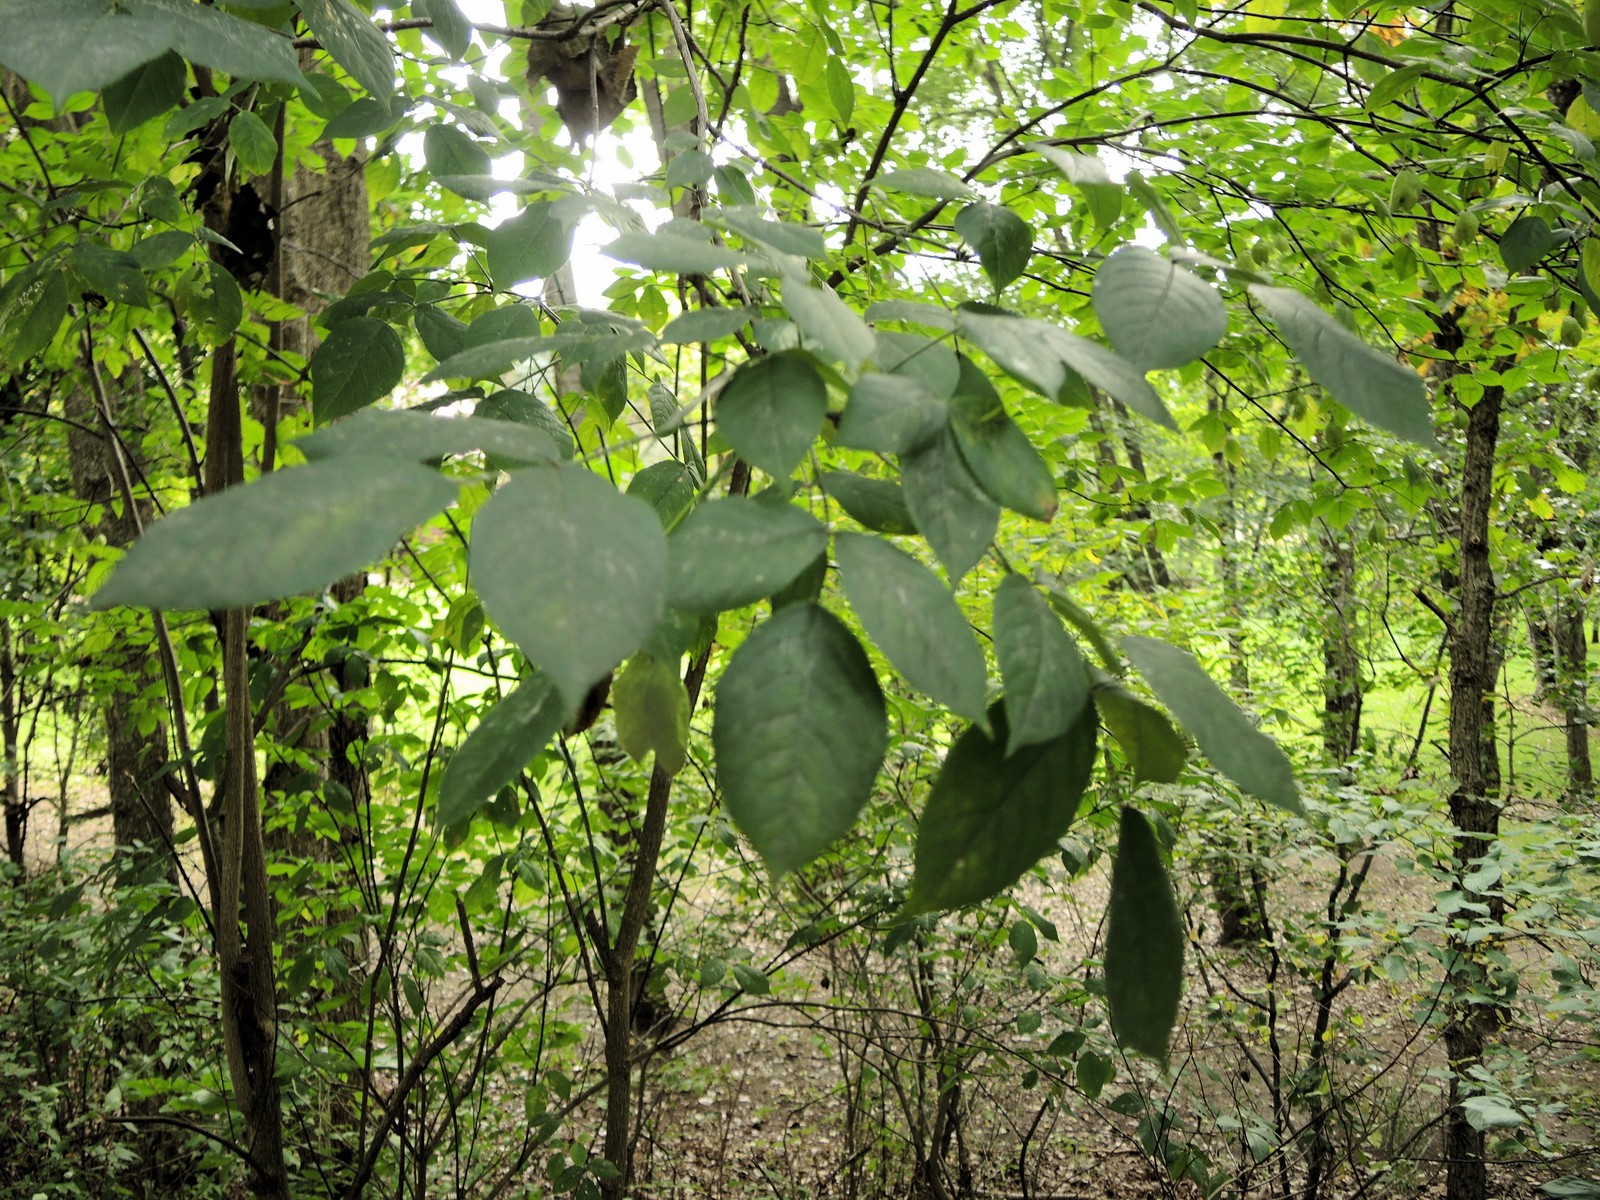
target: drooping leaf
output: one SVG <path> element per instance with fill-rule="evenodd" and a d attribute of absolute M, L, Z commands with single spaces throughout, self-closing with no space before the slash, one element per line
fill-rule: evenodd
<path fill-rule="evenodd" d="M 1113 1031 L 1121 1046 L 1165 1062 L 1181 996 L 1184 952 L 1183 926 L 1154 832 L 1144 817 L 1131 807 L 1122 807 L 1118 854 L 1113 870 L 1105 958 L 1105 984 Z"/>
<path fill-rule="evenodd" d="M 237 112 L 229 123 L 228 132 L 229 146 L 242 166 L 251 174 L 264 175 L 272 170 L 277 156 L 277 143 L 271 129 L 254 111 Z"/>
<path fill-rule="evenodd" d="M 1249 290 L 1267 310 L 1291 351 L 1320 386 L 1362 419 L 1426 447 L 1434 444 L 1431 415 L 1422 378 L 1407 366 L 1367 345 L 1301 293 L 1288 289 L 1254 285 Z"/>
<path fill-rule="evenodd" d="M 1129 244 L 1116 249 L 1097 270 L 1092 290 L 1094 308 L 1116 352 L 1142 371 L 1181 367 L 1213 348 L 1227 332 L 1227 316 L 1223 300 L 1216 290 L 1191 273 L 1144 246 Z"/>
<path fill-rule="evenodd" d="M 831 471 L 820 473 L 818 481 L 828 495 L 837 500 L 849 515 L 862 525 L 878 532 L 896 535 L 915 534 L 916 528 L 901 487 L 887 480 L 869 478 L 849 472 Z"/>
<path fill-rule="evenodd" d="M 951 748 L 932 787 L 918 827 L 913 883 L 905 905 L 906 915 L 957 908 L 984 900 L 1008 888 L 1042 856 L 1052 853 L 1076 815 L 1095 760 L 1096 725 L 1092 709 L 1085 708 L 1069 731 L 1055 739 L 1023 748 L 1008 757 L 1004 750 L 1010 734 L 1002 701 L 989 709 L 992 738 L 975 726 L 963 733 Z"/>
<path fill-rule="evenodd" d="M 919 531 L 926 538 L 955 584 L 978 562 L 992 542 L 998 529 L 999 509 L 980 489 L 962 458 L 953 434 L 948 429 L 900 459 L 905 500 Z"/>
<path fill-rule="evenodd" d="M 1008 933 L 1008 944 L 1011 949 L 1019 967 L 1024 967 L 1037 955 L 1038 941 L 1037 934 L 1033 926 L 1025 919 L 1019 919 L 1013 923 Z"/>
<path fill-rule="evenodd" d="M 674 607 L 691 611 L 719 611 L 751 604 L 782 589 L 826 550 L 827 532 L 808 512 L 790 504 L 771 504 L 732 495 L 701 504 L 674 533 L 668 544 L 667 602 Z"/>
<path fill-rule="evenodd" d="M 187 76 L 187 68 L 182 58 L 169 50 L 104 88 L 102 99 L 108 125 L 113 133 L 121 135 L 174 108 L 182 98 Z"/>
<path fill-rule="evenodd" d="M 621 494 L 606 480 L 581 466 L 522 470 L 497 491 L 474 519 L 470 547 L 471 572 L 485 606 L 504 632 L 554 681 L 569 707 L 575 707 L 588 688 L 635 650 L 653 630 L 664 609 L 666 546 L 661 524 L 647 503 Z"/>
<path fill-rule="evenodd" d="M 713 730 L 717 775 L 727 811 L 776 876 L 801 867 L 850 829 L 869 797 L 887 745 L 887 720 L 882 694 L 865 653 L 840 620 L 815 604 L 792 604 L 759 626 L 736 650 L 718 685 Z"/>
<path fill-rule="evenodd" d="M 842 532 L 835 537 L 835 551 L 847 597 L 870 638 L 907 682 L 954 712 L 979 724 L 985 724 L 986 674 L 984 656 L 961 609 L 950 592 L 933 571 L 882 538 Z"/>
<path fill-rule="evenodd" d="M 1092 694 L 1102 722 L 1121 747 L 1133 772 L 1135 782 L 1176 783 L 1187 756 L 1183 740 L 1164 715 L 1113 681 L 1105 680 L 1094 685 Z"/>
<path fill-rule="evenodd" d="M 1005 751 L 1009 757 L 1023 747 L 1049 741 L 1064 734 L 1080 718 L 1089 696 L 1088 672 L 1076 645 L 1046 601 L 1022 576 L 1011 574 L 1002 581 L 993 600 L 993 631 L 995 651 L 1004 684 L 1009 733 Z"/>
<path fill-rule="evenodd" d="M 1544 258 L 1555 247 L 1556 239 L 1547 222 L 1539 216 L 1527 215 L 1513 221 L 1499 239 L 1499 251 L 1507 271 L 1514 275 L 1521 274 Z"/>
<path fill-rule="evenodd" d="M 922 167 L 893 170 L 880 174 L 873 182 L 874 186 L 887 190 L 924 198 L 948 200 L 969 198 L 974 194 L 972 188 L 957 177 L 939 169 Z"/>
<path fill-rule="evenodd" d="M 437 122 L 428 127 L 424 134 L 424 159 L 429 173 L 435 176 L 469 176 L 490 174 L 492 166 L 488 152 L 467 132 L 453 125 Z"/>
<path fill-rule="evenodd" d="M 361 316 L 339 322 L 313 355 L 310 366 L 314 415 L 318 424 L 324 424 L 363 408 L 388 394 L 399 384 L 404 372 L 404 348 L 398 335 L 392 327 L 376 318 Z"/>
<path fill-rule="evenodd" d="M 999 504 L 1023 515 L 1042 521 L 1052 520 L 1058 508 L 1054 475 L 1030 440 L 1006 413 L 997 394 L 975 367 L 971 369 L 982 390 L 964 390 L 952 405 L 950 426 L 965 463 L 984 491 Z M 970 360 L 962 359 L 964 368 L 970 368 Z"/>
<path fill-rule="evenodd" d="M 660 519 L 664 528 L 670 529 L 694 506 L 698 490 L 693 473 L 682 463 L 672 460 L 667 460 L 649 465 L 634 476 L 627 488 L 627 494 L 638 497 L 651 505 Z M 671 572 L 672 549 L 669 541 L 669 577 Z"/>
<path fill-rule="evenodd" d="M 822 232 L 809 226 L 790 222 L 777 222 L 765 219 L 759 210 L 745 207 L 724 207 L 708 216 L 719 224 L 742 237 L 783 253 L 811 259 L 820 259 L 826 256 L 827 248 Z"/>
<path fill-rule="evenodd" d="M 392 459 L 345 458 L 278 471 L 254 482 L 207 497 L 158 521 L 137 541 L 93 600 L 96 608 L 127 604 L 162 609 L 224 609 L 258 604 L 322 588 L 384 556 L 403 533 L 438 513 L 455 497 L 456 485 L 433 470 Z"/>
<path fill-rule="evenodd" d="M 90 242 L 77 244 L 70 252 L 72 265 L 92 290 L 117 303 L 147 308 L 149 301 L 146 279 L 137 259 L 129 253 Z"/>
<path fill-rule="evenodd" d="M 471 44 L 472 26 L 454 0 L 413 0 L 413 8 L 421 16 L 433 22 L 428 34 L 453 60 L 460 60 L 466 53 Z"/>
<path fill-rule="evenodd" d="M 1037 144 L 1030 147 L 1051 163 L 1082 192 L 1094 219 L 1097 230 L 1103 231 L 1110 228 L 1120 216 L 1123 199 L 1123 188 L 1112 180 L 1104 164 L 1097 156 L 1084 154 L 1051 145 Z"/>
<path fill-rule="evenodd" d="M 745 261 L 742 254 L 711 242 L 677 233 L 625 233 L 602 249 L 602 253 L 617 260 L 636 264 L 650 270 L 676 274 L 709 274 L 720 269 L 741 265 Z"/>
<path fill-rule="evenodd" d="M 69 295 L 66 277 L 59 269 L 58 264 L 45 264 L 36 271 L 31 268 L 0 293 L 0 352 L 0 360 L 18 368 L 49 345 L 67 312 Z"/>
<path fill-rule="evenodd" d="M 419 305 L 413 311 L 413 323 L 426 349 L 437 361 L 443 361 L 467 348 L 468 327 L 465 323 L 432 305 Z"/>
<path fill-rule="evenodd" d="M 513 691 L 501 699 L 481 720 L 449 760 L 441 783 L 436 818 L 439 827 L 453 826 L 475 814 L 505 785 L 515 780 L 524 767 L 551 741 L 565 720 L 567 707 L 550 678 L 535 670 L 526 675 Z"/>
<path fill-rule="evenodd" d="M 827 411 L 827 391 L 823 379 L 803 354 L 784 352 L 746 363 L 739 368 L 718 399 L 716 411 L 717 426 L 741 457 L 776 478 L 786 478 L 805 456 L 818 435 Z"/>
<path fill-rule="evenodd" d="M 294 445 L 311 460 L 353 456 L 394 458 L 422 462 L 479 449 L 521 462 L 552 462 L 558 455 L 546 433 L 526 425 L 480 417 L 445 417 L 419 412 L 369 410 L 360 412 L 297 440 Z"/>
<path fill-rule="evenodd" d="M 903 454 L 934 437 L 944 425 L 949 407 L 920 382 L 910 376 L 869 373 L 860 376 L 852 387 L 834 440 L 842 446 L 885 454 Z"/>
<path fill-rule="evenodd" d="M 564 459 L 572 459 L 576 447 L 571 431 L 564 421 L 544 403 L 530 394 L 512 389 L 500 389 L 475 405 L 474 415 L 482 419 L 527 426 L 548 438 L 558 457 Z M 493 470 L 510 469 L 515 462 L 530 461 L 513 455 L 505 458 L 486 446 L 487 455 L 486 464 Z"/>
<path fill-rule="evenodd" d="M 387 36 L 363 13 L 347 0 L 300 0 L 300 10 L 308 26 L 335 61 L 371 95 L 385 101 L 394 90 L 394 52 Z"/>
<path fill-rule="evenodd" d="M 641 764 L 653 751 L 656 765 L 670 775 L 676 775 L 687 759 L 690 715 L 690 701 L 683 682 L 673 664 L 642 653 L 633 657 L 616 679 L 611 692 L 619 744 L 630 757 Z"/>
<path fill-rule="evenodd" d="M 1147 637 L 1123 637 L 1121 648 L 1158 697 L 1170 709 L 1216 767 L 1248 793 L 1297 815 L 1304 815 L 1290 762 L 1274 740 L 1256 727 L 1188 653 L 1165 642 Z"/>
<path fill-rule="evenodd" d="M 752 311 L 743 307 L 723 309 L 701 309 L 683 313 L 668 323 L 661 332 L 660 339 L 663 344 L 702 343 L 715 342 L 729 336 L 747 324 Z"/>
<path fill-rule="evenodd" d="M 297 84 L 302 82 L 295 54 L 288 41 L 265 28 L 213 8 L 181 0 L 53 0 L 45 10 L 34 0 L 0 0 L 0 63 L 42 88 L 59 107 L 75 92 L 97 90 L 116 83 L 170 49 L 187 60 L 238 77 Z"/>
<path fill-rule="evenodd" d="M 786 277 L 782 297 L 785 309 L 805 336 L 818 346 L 853 369 L 874 353 L 876 346 L 874 335 L 861 317 L 851 309 L 829 288 L 806 285 L 796 275 Z"/>
<path fill-rule="evenodd" d="M 874 357 L 876 364 L 884 373 L 915 380 L 940 400 L 946 400 L 953 396 L 960 380 L 958 357 L 946 339 L 936 340 L 920 334 L 880 331 L 876 332 L 877 350 Z"/>
<path fill-rule="evenodd" d="M 980 201 L 964 207 L 954 221 L 954 229 L 977 252 L 981 264 L 998 292 L 1023 273 L 1032 254 L 1032 234 L 1026 222 L 1006 208 Z"/>
<path fill-rule="evenodd" d="M 526 206 L 522 212 L 502 223 L 487 235 L 487 263 L 490 276 L 496 288 L 506 290 L 535 278 L 545 279 L 556 272 L 570 257 L 573 239 L 573 227 L 560 217 L 558 208 L 553 202 L 539 201 Z"/>

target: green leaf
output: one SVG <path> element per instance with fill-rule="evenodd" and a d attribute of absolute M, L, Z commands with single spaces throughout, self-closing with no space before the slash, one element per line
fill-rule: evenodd
<path fill-rule="evenodd" d="M 254 111 L 244 111 L 236 114 L 229 123 L 228 134 L 229 145 L 241 165 L 252 175 L 265 175 L 273 169 L 277 155 L 277 143 L 272 131 Z"/>
<path fill-rule="evenodd" d="M 1004 752 L 1009 756 L 1026 746 L 1047 742 L 1064 734 L 1081 716 L 1089 697 L 1088 672 L 1075 643 L 1043 597 L 1021 576 L 1012 574 L 1003 579 L 993 599 L 993 631 L 995 652 L 1005 689 L 1009 736 Z"/>
<path fill-rule="evenodd" d="M 1493 1129 L 1508 1129 L 1517 1128 L 1528 1123 L 1526 1117 L 1499 1097 L 1482 1095 L 1465 1098 L 1461 1101 L 1460 1106 L 1469 1124 L 1476 1130 L 1481 1132 Z"/>
<path fill-rule="evenodd" d="M 106 87 L 101 98 L 108 125 L 114 134 L 121 135 L 174 108 L 182 98 L 187 78 L 187 68 L 182 58 L 169 50 Z"/>
<path fill-rule="evenodd" d="M 419 305 L 413 311 L 413 323 L 427 351 L 438 361 L 443 361 L 467 348 L 468 327 L 465 323 L 432 305 Z"/>
<path fill-rule="evenodd" d="M 324 139 L 358 138 L 376 135 L 396 124 L 404 114 L 404 105 L 399 103 L 389 104 L 367 96 L 361 96 L 346 105 L 328 121 L 323 131 Z M 436 180 L 443 186 L 449 187 L 447 176 L 436 176 Z"/>
<path fill-rule="evenodd" d="M 1092 694 L 1102 722 L 1117 740 L 1133 771 L 1135 784 L 1143 782 L 1173 783 L 1178 779 L 1187 755 L 1183 740 L 1164 715 L 1113 681 L 1103 681 L 1095 684 Z"/>
<path fill-rule="evenodd" d="M 1096 726 L 1093 711 L 1086 708 L 1068 732 L 1055 740 L 1023 748 L 1008 757 L 1003 750 L 1010 735 L 1003 702 L 990 708 L 993 740 L 977 727 L 969 728 L 952 746 L 933 785 L 919 823 L 913 880 L 905 907 L 905 915 L 958 908 L 985 900 L 1010 886 L 1041 857 L 1053 852 L 1075 817 L 1095 761 Z"/>
<path fill-rule="evenodd" d="M 1267 310 L 1290 349 L 1317 383 L 1362 419 L 1425 447 L 1434 445 L 1431 415 L 1422 379 L 1407 366 L 1367 345 L 1301 293 L 1289 289 L 1252 285 L 1249 290 Z"/>
<path fill-rule="evenodd" d="M 588 688 L 642 644 L 660 619 L 664 608 L 666 545 L 660 522 L 646 502 L 620 494 L 610 483 L 581 466 L 521 471 L 497 491 L 474 519 L 470 551 L 471 571 L 484 604 L 504 632 L 552 679 L 570 707 L 575 707 Z"/>
<path fill-rule="evenodd" d="M 41 87 L 60 108 L 71 94 L 110 86 L 170 50 L 193 62 L 237 77 L 295 84 L 303 82 L 290 41 L 265 28 L 210 7 L 183 0 L 52 0 L 43 16 L 36 0 L 0 0 L 0 27 L 7 31 L 0 41 L 0 63 Z"/>
<path fill-rule="evenodd" d="M 840 421 L 835 441 L 841 446 L 887 454 L 904 454 L 938 435 L 948 416 L 949 406 L 917 379 L 904 375 L 888 375 L 869 372 L 860 376 L 852 387 Z"/>
<path fill-rule="evenodd" d="M 429 173 L 436 176 L 479 175 L 491 174 L 492 164 L 487 150 L 465 131 L 453 125 L 436 123 L 429 126 L 424 134 L 424 160 Z"/>
<path fill-rule="evenodd" d="M 574 455 L 575 445 L 571 431 L 560 416 L 531 394 L 511 389 L 501 389 L 478 403 L 474 409 L 474 416 L 483 419 L 526 426 L 541 433 L 548 439 L 558 458 L 569 459 Z M 514 463 L 531 461 L 525 458 L 504 457 L 487 448 L 486 464 L 492 470 L 511 469 Z"/>
<path fill-rule="evenodd" d="M 849 515 L 862 525 L 877 532 L 898 535 L 915 534 L 916 528 L 901 488 L 890 481 L 870 478 L 847 472 L 829 471 L 820 474 L 818 481 L 828 495 L 836 499 Z"/>
<path fill-rule="evenodd" d="M 919 529 L 945 568 L 954 585 L 984 556 L 998 529 L 999 508 L 978 487 L 961 456 L 953 435 L 948 430 L 901 458 L 902 482 L 907 505 Z"/>
<path fill-rule="evenodd" d="M 835 550 L 845 591 L 868 635 L 908 683 L 954 712 L 980 724 L 985 724 L 986 672 L 984 656 L 961 609 L 950 592 L 933 571 L 880 537 L 840 532 L 835 539 Z"/>
<path fill-rule="evenodd" d="M 1050 521 L 1058 510 L 1055 478 L 1033 444 L 1005 412 L 998 395 L 969 360 L 962 359 L 983 390 L 963 392 L 952 406 L 950 426 L 967 467 L 986 493 L 1002 506 L 1037 520 Z"/>
<path fill-rule="evenodd" d="M 750 995 L 761 996 L 770 994 L 770 981 L 764 973 L 742 962 L 729 963 L 729 968 L 739 988 Z"/>
<path fill-rule="evenodd" d="M 489 232 L 486 239 L 487 263 L 491 280 L 497 289 L 506 290 L 534 278 L 548 278 L 569 260 L 573 241 L 573 227 L 558 216 L 559 210 L 554 202 L 537 201 Z"/>
<path fill-rule="evenodd" d="M 136 542 L 92 601 L 97 608 L 128 604 L 160 609 L 221 609 L 250 606 L 322 588 L 386 555 L 401 535 L 441 511 L 456 495 L 457 485 L 425 467 L 388 459 L 342 458 L 336 461 L 277 471 L 254 482 L 207 497 L 160 520 Z"/>
<path fill-rule="evenodd" d="M 880 331 L 876 335 L 877 344 L 876 363 L 885 373 L 909 378 L 921 384 L 941 400 L 953 396 L 960 382 L 958 354 L 943 340 L 936 340 L 920 334 Z M 950 313 L 952 329 L 955 317 Z"/>
<path fill-rule="evenodd" d="M 629 353 L 652 350 L 656 344 L 654 338 L 644 329 L 624 333 L 583 331 L 563 332 L 549 335 L 511 338 L 479 345 L 469 345 L 468 349 L 444 361 L 424 376 L 422 382 L 448 378 L 497 378 L 510 368 L 539 354 L 560 354 L 569 364 L 579 365 L 592 360 L 605 363 Z M 469 343 L 474 342 L 477 326 L 477 321 L 468 330 Z"/>
<path fill-rule="evenodd" d="M 66 313 L 69 299 L 67 281 L 56 260 L 42 269 L 15 289 L 0 294 L 0 348 L 4 349 L 3 360 L 12 367 L 19 367 L 50 345 Z"/>
<path fill-rule="evenodd" d="M 687 758 L 690 716 L 690 700 L 682 680 L 672 664 L 642 653 L 632 659 L 616 679 L 611 693 L 619 745 L 633 760 L 642 764 L 650 753 L 655 753 L 655 765 L 671 776 L 680 771 Z"/>
<path fill-rule="evenodd" d="M 1105 983 L 1113 1031 L 1120 1045 L 1165 1063 L 1181 995 L 1184 953 L 1184 930 L 1156 838 L 1146 818 L 1129 806 L 1122 807 L 1118 855 L 1113 869 L 1105 957 Z"/>
<path fill-rule="evenodd" d="M 1548 224 L 1538 216 L 1528 215 L 1513 221 L 1499 240 L 1499 251 L 1507 271 L 1513 275 L 1519 275 L 1542 260 L 1555 247 L 1555 238 Z"/>
<path fill-rule="evenodd" d="M 1128 193 L 1144 206 L 1152 221 L 1168 241 L 1178 247 L 1184 244 L 1182 233 L 1172 212 L 1164 198 L 1151 182 L 1137 171 L 1127 173 L 1124 183 Z"/>
<path fill-rule="evenodd" d="M 1011 375 L 1054 401 L 1061 398 L 1069 383 L 1069 372 L 1073 372 L 1135 411 L 1172 429 L 1178 428 L 1140 369 L 1100 345 L 1041 321 L 1006 314 L 998 315 L 963 309 L 958 312 L 958 329 Z"/>
<path fill-rule="evenodd" d="M 304 19 L 322 45 L 339 65 L 369 93 L 380 100 L 386 100 L 394 92 L 394 69 L 393 48 L 387 36 L 348 0 L 300 0 L 299 6 Z"/>
<path fill-rule="evenodd" d="M 1123 188 L 1112 180 L 1105 166 L 1098 157 L 1043 144 L 1030 147 L 1052 164 L 1083 193 L 1098 231 L 1109 229 L 1120 216 L 1123 199 Z"/>
<path fill-rule="evenodd" d="M 179 229 L 154 233 L 141 239 L 128 250 L 143 271 L 158 270 L 171 265 L 196 245 L 195 236 Z"/>
<path fill-rule="evenodd" d="M 747 308 L 715 309 L 709 308 L 682 313 L 667 324 L 660 334 L 662 344 L 713 343 L 729 336 L 747 324 L 753 312 Z"/>
<path fill-rule="evenodd" d="M 1032 925 L 1025 919 L 1019 919 L 1011 925 L 1008 935 L 1008 943 L 1019 967 L 1025 966 L 1036 957 L 1038 949 L 1037 935 Z"/>
<path fill-rule="evenodd" d="M 315 423 L 321 425 L 356 411 L 387 395 L 399 384 L 404 372 L 405 362 L 403 345 L 396 331 L 384 322 L 372 317 L 361 316 L 339 322 L 313 355 L 310 366 Z"/>
<path fill-rule="evenodd" d="M 674 460 L 665 460 L 646 467 L 633 477 L 626 490 L 628 495 L 636 496 L 652 506 L 666 529 L 672 528 L 682 516 L 695 506 L 698 490 L 694 475 L 685 465 Z M 668 570 L 670 579 L 672 548 L 669 540 Z"/>
<path fill-rule="evenodd" d="M 1091 1101 L 1096 1099 L 1115 1075 L 1115 1065 L 1112 1060 L 1091 1050 L 1085 1050 L 1078 1059 L 1075 1070 L 1075 1078 L 1079 1087 Z"/>
<path fill-rule="evenodd" d="M 804 335 L 823 350 L 853 369 L 876 352 L 876 341 L 873 333 L 862 318 L 845 304 L 831 289 L 803 284 L 799 275 L 785 275 L 782 299 L 784 307 Z"/>
<path fill-rule="evenodd" d="M 91 289 L 116 303 L 148 308 L 148 293 L 144 273 L 134 255 L 93 243 L 85 242 L 74 246 L 70 253 L 72 264 Z"/>
<path fill-rule="evenodd" d="M 676 233 L 626 233 L 601 249 L 602 253 L 617 260 L 636 264 L 650 270 L 676 274 L 708 274 L 720 269 L 741 265 L 745 261 L 742 254 L 710 242 Z"/>
<path fill-rule="evenodd" d="M 759 209 L 738 206 L 723 208 L 707 215 L 709 219 L 748 240 L 784 253 L 808 259 L 823 259 L 828 252 L 823 232 L 809 226 L 791 222 L 777 222 L 765 219 Z"/>
<path fill-rule="evenodd" d="M 432 27 L 427 34 L 454 60 L 461 60 L 471 46 L 472 26 L 454 0 L 412 0 L 412 8 L 419 15 L 432 21 Z"/>
<path fill-rule="evenodd" d="M 691 149 L 673 155 L 667 164 L 663 183 L 669 188 L 700 187 L 709 181 L 715 169 L 714 159 L 703 150 Z"/>
<path fill-rule="evenodd" d="M 1398 68 L 1377 81 L 1368 93 L 1366 106 L 1369 111 L 1374 112 L 1401 99 L 1414 85 L 1417 80 L 1430 68 L 1426 63 L 1413 63 Z"/>
<path fill-rule="evenodd" d="M 977 252 L 981 265 L 998 292 L 1023 273 L 1032 254 L 1032 235 L 1027 223 L 1007 208 L 979 201 L 964 207 L 954 221 L 955 231 Z"/>
<path fill-rule="evenodd" d="M 735 495 L 700 504 L 668 541 L 667 602 L 676 609 L 712 612 L 741 607 L 767 597 L 786 586 L 827 549 L 827 531 L 808 512 L 789 504 L 769 504 Z"/>
<path fill-rule="evenodd" d="M 908 168 L 889 171 L 878 176 L 872 181 L 875 187 L 919 197 L 944 200 L 965 199 L 974 195 L 972 188 L 954 175 L 932 168 Z"/>
<path fill-rule="evenodd" d="M 451 827 L 473 816 L 505 785 L 514 781 L 526 765 L 546 746 L 563 725 L 567 707 L 550 679 L 535 670 L 528 674 L 483 717 L 448 762 L 441 784 L 436 817 L 438 826 Z"/>
<path fill-rule="evenodd" d="M 552 462 L 558 455 L 547 433 L 527 425 L 479 417 L 446 417 L 420 412 L 369 410 L 355 414 L 297 440 L 294 444 L 310 460 L 355 456 L 394 458 L 418 462 L 429 461 L 477 450 L 493 453 L 519 462 Z"/>
<path fill-rule="evenodd" d="M 740 456 L 775 478 L 787 478 L 804 458 L 821 429 L 827 410 L 827 389 L 822 377 L 803 355 L 787 351 L 743 364 L 722 392 L 716 408 L 717 427 Z"/>
<path fill-rule="evenodd" d="M 1217 769 L 1248 793 L 1298 815 L 1304 815 L 1290 763 L 1275 741 L 1256 727 L 1188 653 L 1165 642 L 1143 637 L 1123 637 L 1122 650 L 1151 686 L 1157 697 L 1170 709 Z"/>
<path fill-rule="evenodd" d="M 1143 371 L 1181 367 L 1215 347 L 1228 330 L 1224 302 L 1216 290 L 1191 273 L 1145 247 L 1129 244 L 1116 249 L 1097 270 L 1092 290 L 1093 306 L 1116 352 Z"/>
<path fill-rule="evenodd" d="M 848 125 L 854 112 L 855 92 L 849 69 L 843 61 L 835 55 L 829 55 L 825 67 L 825 79 L 829 97 L 841 125 Z"/>
<path fill-rule="evenodd" d="M 865 652 L 838 619 L 815 604 L 792 604 L 762 623 L 736 650 L 717 687 L 713 734 L 718 779 L 727 811 L 776 876 L 804 866 L 850 828 L 870 796 L 888 741 L 887 720 L 882 694 Z"/>

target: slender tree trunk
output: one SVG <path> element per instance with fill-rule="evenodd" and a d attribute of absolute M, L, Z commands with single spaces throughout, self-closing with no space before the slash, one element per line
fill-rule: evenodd
<path fill-rule="evenodd" d="M 1321 627 L 1324 657 L 1322 735 L 1325 760 L 1332 766 L 1343 767 L 1359 747 L 1363 691 L 1360 659 L 1352 629 L 1355 612 L 1355 556 L 1352 541 L 1339 532 L 1325 527 L 1320 532 L 1322 587 L 1326 619 Z"/>
<path fill-rule="evenodd" d="M 1560 666 L 1558 692 L 1565 728 L 1567 767 L 1567 798 L 1569 803 L 1580 803 L 1592 797 L 1594 781 L 1589 741 L 1591 719 L 1588 703 L 1587 670 L 1587 643 L 1585 635 L 1585 606 L 1582 592 L 1562 596 L 1559 602 L 1554 630 L 1554 643 Z"/>
<path fill-rule="evenodd" d="M 22 789 L 18 677 L 11 620 L 0 618 L 0 738 L 3 742 L 4 764 L 3 801 L 6 854 L 9 861 L 20 868 L 24 862 L 28 809 Z"/>

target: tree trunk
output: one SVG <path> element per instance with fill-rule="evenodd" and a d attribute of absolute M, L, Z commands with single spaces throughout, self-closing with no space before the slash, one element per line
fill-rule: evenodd
<path fill-rule="evenodd" d="M 0 622 L 0 737 L 3 741 L 4 764 L 3 801 L 6 855 L 12 864 L 21 869 L 24 862 L 28 809 L 22 786 L 21 773 L 18 677 L 11 621 L 3 618 Z"/>
<path fill-rule="evenodd" d="M 1360 659 L 1351 627 L 1355 608 L 1355 560 L 1353 542 L 1325 525 L 1320 532 L 1322 587 L 1326 618 L 1322 626 L 1324 674 L 1323 685 L 1322 741 L 1325 759 L 1331 766 L 1344 767 L 1359 747 L 1363 693 Z"/>
<path fill-rule="evenodd" d="M 1554 630 L 1554 644 L 1559 664 L 1558 694 L 1565 727 L 1567 770 L 1566 796 L 1569 803 L 1580 803 L 1592 797 L 1594 784 L 1589 742 L 1591 720 L 1587 698 L 1587 644 L 1585 636 L 1585 608 L 1582 592 L 1562 595 L 1558 606 Z"/>

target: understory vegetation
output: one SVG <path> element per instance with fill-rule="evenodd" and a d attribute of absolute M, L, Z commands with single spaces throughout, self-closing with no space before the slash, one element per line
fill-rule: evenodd
<path fill-rule="evenodd" d="M 1600 3 L 1539 0 L 1336 7 L 1323 0 L 1176 3 L 600 0 L 589 8 L 534 0 L 0 0 L 0 801 L 0 1200 L 124 1197 L 1205 1197 L 1600 1197 L 1600 843 L 1592 755 L 1600 235 Z"/>

